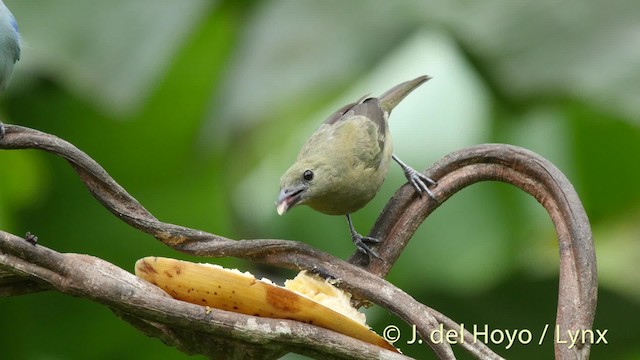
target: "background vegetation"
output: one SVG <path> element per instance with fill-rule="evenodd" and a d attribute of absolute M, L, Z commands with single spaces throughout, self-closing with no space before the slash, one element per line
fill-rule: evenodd
<path fill-rule="evenodd" d="M 302 240 L 344 259 L 353 252 L 344 218 L 325 216 L 304 207 L 278 218 L 274 206 L 281 173 L 290 165 L 303 141 L 330 112 L 366 93 L 379 94 L 398 83 L 426 73 L 434 78 L 409 96 L 394 113 L 390 121 L 398 155 L 421 170 L 449 152 L 478 143 L 501 142 L 527 147 L 549 159 L 567 174 L 582 197 L 594 231 L 601 285 L 595 327 L 608 330 L 607 343 L 593 346 L 593 359 L 639 359 L 640 285 L 636 269 L 640 259 L 640 197 L 638 157 L 640 150 L 640 3 L 634 0 L 565 2 L 551 1 L 346 1 L 5 0 L 19 22 L 25 45 L 9 91 L 0 98 L 0 120 L 49 132 L 70 141 L 102 164 L 124 187 L 160 219 L 234 238 L 281 238 Z M 492 329 L 529 329 L 535 336 L 554 321 L 557 290 L 557 244 L 550 220 L 534 199 L 502 183 L 478 183 L 447 202 L 424 223 L 388 278 L 414 297 L 465 324 L 487 325 Z M 93 199 L 64 161 L 38 151 L 1 151 L 0 156 L 0 228 L 16 234 L 36 233 L 42 245 L 61 251 L 93 254 L 132 271 L 138 257 L 157 255 L 201 261 L 179 254 L 120 222 Z M 189 357 L 137 332 L 103 306 L 51 292 L 0 300 L 2 359 L 185 359 Z M 357 228 L 366 233 L 390 195 L 405 181 L 399 168 L 393 168 L 375 200 L 353 217 Z M 519 359 L 552 358 L 552 340 L 541 345 L 491 345 L 503 357 Z M 233 259 L 210 260 L 277 279 L 290 274 Z M 375 306 L 367 312 L 370 324 L 379 331 L 400 321 Z M 409 328 L 405 328 L 399 345 L 405 353 L 421 358 L 433 358 L 423 346 L 407 345 Z"/>

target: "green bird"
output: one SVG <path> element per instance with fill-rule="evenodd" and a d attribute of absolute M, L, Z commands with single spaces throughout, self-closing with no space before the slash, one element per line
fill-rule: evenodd
<path fill-rule="evenodd" d="M 411 168 L 394 155 L 392 149 L 392 141 L 387 120 L 391 111 L 406 95 L 431 78 L 425 75 L 393 87 L 378 98 L 364 96 L 359 101 L 344 106 L 325 120 L 306 142 L 301 149 L 294 164 L 281 177 L 279 197 L 276 204 L 277 214 L 282 215 L 294 206 L 305 204 L 317 211 L 331 215 L 346 215 L 352 239 L 358 250 L 370 256 L 379 257 L 377 253 L 369 247 L 366 243 L 379 243 L 378 239 L 360 235 L 354 228 L 350 214 L 358 210 L 372 200 L 384 182 L 392 158 L 402 167 L 408 180 L 420 195 L 426 193 L 434 199 L 434 195 L 427 185 L 436 185 L 435 181 Z"/>

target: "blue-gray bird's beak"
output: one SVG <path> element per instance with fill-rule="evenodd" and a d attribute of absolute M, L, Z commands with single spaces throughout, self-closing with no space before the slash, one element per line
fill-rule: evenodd
<path fill-rule="evenodd" d="M 292 207 L 299 203 L 302 199 L 302 196 L 307 189 L 307 187 L 303 185 L 297 187 L 288 189 L 286 188 L 281 190 L 279 194 L 278 199 L 276 203 L 276 209 L 278 214 L 282 215 L 288 211 Z"/>

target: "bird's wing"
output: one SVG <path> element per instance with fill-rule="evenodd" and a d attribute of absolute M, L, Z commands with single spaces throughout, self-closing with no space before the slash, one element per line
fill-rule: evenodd
<path fill-rule="evenodd" d="M 356 102 L 345 105 L 335 112 L 323 122 L 323 124 L 332 125 L 340 121 L 344 121 L 354 116 L 364 116 L 373 122 L 378 128 L 381 135 L 381 140 L 380 148 L 384 148 L 384 138 L 387 131 L 386 113 L 382 110 L 380 101 L 376 98 L 368 98 L 368 95 L 365 95 Z"/>
<path fill-rule="evenodd" d="M 339 109 L 326 119 L 323 123 L 323 124 L 327 124 L 329 125 L 333 124 L 342 118 L 343 115 L 349 110 L 355 106 L 362 103 L 367 100 L 369 100 L 368 98 L 369 94 L 363 96 L 359 99 L 356 102 L 345 105 Z"/>
<path fill-rule="evenodd" d="M 353 116 L 364 116 L 376 125 L 382 137 L 382 141 L 384 141 L 384 137 L 387 131 L 387 122 L 383 111 L 377 98 L 368 98 L 363 101 L 353 106 L 346 111 L 342 119 L 347 119 Z M 383 148 L 383 144 L 381 144 L 379 148 Z"/>
<path fill-rule="evenodd" d="M 369 132 L 373 132 L 369 135 L 374 141 L 377 140 L 378 145 L 378 149 L 381 153 L 385 148 L 385 144 L 387 132 L 387 123 L 385 114 L 381 109 L 379 100 L 376 98 L 369 98 L 360 103 L 359 103 L 350 108 L 341 119 L 347 120 L 353 117 L 363 117 L 370 121 L 372 126 L 367 126 Z M 380 157 L 376 156 L 375 161 L 379 164 Z"/>
<path fill-rule="evenodd" d="M 331 125 L 340 120 L 345 113 L 350 109 L 358 103 L 351 103 L 342 107 L 338 110 L 335 112 L 324 121 L 323 124 Z"/>
<path fill-rule="evenodd" d="M 385 144 L 387 140 L 387 127 L 385 115 L 377 98 L 364 98 L 355 103 L 345 105 L 325 120 L 303 146 L 298 156 L 298 160 L 312 156 L 316 156 L 319 153 L 331 154 L 326 157 L 345 160 L 344 164 L 354 165 L 353 160 L 346 160 L 345 156 L 359 159 L 359 163 L 365 168 L 378 168 L 384 156 Z"/>

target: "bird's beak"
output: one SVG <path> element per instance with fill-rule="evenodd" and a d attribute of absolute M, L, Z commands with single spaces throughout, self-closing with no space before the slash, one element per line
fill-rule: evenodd
<path fill-rule="evenodd" d="M 276 209 L 278 214 L 282 215 L 288 211 L 292 207 L 299 203 L 301 201 L 303 193 L 307 190 L 307 186 L 297 186 L 299 187 L 291 188 L 287 189 L 287 188 L 281 190 L 279 194 L 278 199 L 276 203 Z"/>

